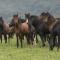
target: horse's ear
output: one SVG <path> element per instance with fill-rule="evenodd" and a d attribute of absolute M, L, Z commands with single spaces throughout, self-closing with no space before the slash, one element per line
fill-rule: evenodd
<path fill-rule="evenodd" d="M 42 12 L 41 15 L 44 16 L 45 14 L 45 12 Z"/>

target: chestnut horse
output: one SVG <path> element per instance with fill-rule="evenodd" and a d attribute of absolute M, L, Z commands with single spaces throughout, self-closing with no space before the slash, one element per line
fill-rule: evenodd
<path fill-rule="evenodd" d="M 21 20 L 22 19 L 19 19 L 18 15 L 14 15 L 13 17 L 13 21 L 11 25 L 14 26 L 14 31 L 16 35 L 17 41 L 17 49 L 19 45 L 19 40 L 17 39 L 20 39 L 21 45 L 21 47 L 23 47 L 22 44 L 23 46 L 22 41 L 24 37 L 25 34 L 26 37 L 28 42 L 31 42 L 33 45 L 34 37 L 34 33 L 35 31 L 33 25 L 30 32 L 28 22 L 27 20 L 22 23 Z"/>

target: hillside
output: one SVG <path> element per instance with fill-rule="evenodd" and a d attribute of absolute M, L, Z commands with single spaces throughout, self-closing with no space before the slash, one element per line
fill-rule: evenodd
<path fill-rule="evenodd" d="M 26 12 L 30 12 L 31 14 L 35 14 L 39 15 L 40 13 L 44 11 L 48 11 L 52 14 L 56 16 L 60 16 L 60 0 L 0 0 L 0 16 L 3 16 L 4 19 L 8 21 L 10 21 L 11 18 L 14 13 L 15 15 L 18 11 L 19 15 L 22 15 Z"/>

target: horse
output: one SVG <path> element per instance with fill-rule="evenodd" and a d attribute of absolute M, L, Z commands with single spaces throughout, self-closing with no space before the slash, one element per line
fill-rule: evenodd
<path fill-rule="evenodd" d="M 7 43 L 7 34 L 10 35 L 8 33 L 12 32 L 11 31 L 11 27 L 10 29 L 8 22 L 7 24 L 3 19 L 3 17 L 0 17 L 0 32 L 1 44 L 2 42 L 2 34 L 4 37 L 5 43 Z"/>
<path fill-rule="evenodd" d="M 17 41 L 17 49 L 19 46 L 19 42 L 18 42 L 20 38 L 21 45 L 21 49 L 23 47 L 22 44 L 23 46 L 22 41 L 24 37 L 25 34 L 27 38 L 28 43 L 30 39 L 31 43 L 32 42 L 33 45 L 34 37 L 34 28 L 32 27 L 30 32 L 29 27 L 27 21 L 21 22 L 21 20 L 16 14 L 14 17 L 13 15 L 13 20 L 14 20 L 13 24 L 10 24 L 14 27 L 14 31 L 16 35 Z"/>
<path fill-rule="evenodd" d="M 57 42 L 57 50 L 59 50 L 60 42 L 60 22 L 58 18 L 58 20 L 48 12 L 46 13 L 41 14 L 41 19 L 43 19 L 47 24 L 50 34 L 49 44 L 50 50 L 54 50 L 53 49 L 55 45 Z M 57 36 L 58 39 L 56 39 Z M 56 41 L 56 43 L 54 42 Z"/>
<path fill-rule="evenodd" d="M 29 26 L 31 27 L 32 24 L 35 28 L 36 32 L 36 41 L 39 41 L 37 39 L 37 35 L 38 33 L 40 37 L 42 42 L 42 47 L 46 46 L 45 45 L 46 39 L 46 31 L 48 34 L 48 29 L 46 23 L 44 22 L 43 21 L 40 17 L 40 16 L 33 15 L 27 14 L 25 14 L 26 19 L 28 19 Z"/>
<path fill-rule="evenodd" d="M 13 27 L 10 27 L 9 24 L 10 23 L 8 23 L 5 21 L 4 20 L 3 27 L 3 34 L 5 41 L 6 44 L 8 39 L 9 41 L 11 37 L 12 39 L 13 37 Z M 8 35 L 8 36 L 7 37 L 7 35 Z"/>

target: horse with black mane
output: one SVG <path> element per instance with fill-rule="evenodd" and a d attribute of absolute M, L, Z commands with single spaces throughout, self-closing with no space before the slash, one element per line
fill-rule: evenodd
<path fill-rule="evenodd" d="M 50 50 L 53 50 L 53 49 L 56 43 L 57 43 L 57 49 L 59 49 L 59 46 L 60 46 L 60 21 L 53 17 L 48 11 L 47 13 L 44 13 L 44 15 L 41 15 L 41 18 L 45 21 L 45 19 L 50 33 L 49 46 L 50 46 Z M 46 17 L 44 18 L 45 15 Z M 56 40 L 56 43 L 55 43 Z M 56 38 L 56 37 L 58 37 Z M 57 39 L 58 38 L 58 39 Z"/>
<path fill-rule="evenodd" d="M 25 17 L 28 19 L 28 23 L 31 28 L 31 24 L 32 25 L 35 27 L 36 33 L 36 41 L 38 42 L 37 38 L 37 34 L 39 34 L 40 37 L 42 42 L 42 45 L 44 48 L 46 39 L 47 34 L 45 34 L 49 32 L 47 27 L 46 22 L 42 21 L 44 20 L 39 17 L 41 16 L 31 15 L 28 13 L 29 14 L 25 14 Z"/>

